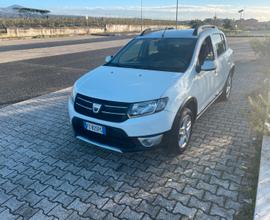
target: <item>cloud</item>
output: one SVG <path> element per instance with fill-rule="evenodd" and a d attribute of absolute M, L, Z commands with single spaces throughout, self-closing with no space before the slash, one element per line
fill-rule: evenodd
<path fill-rule="evenodd" d="M 199 19 L 203 19 L 212 17 L 216 14 L 220 18 L 231 18 L 238 19 L 239 17 L 238 10 L 242 8 L 237 8 L 232 5 L 227 5 L 223 4 L 219 5 L 208 4 L 206 5 L 179 5 L 179 19 L 182 20 Z M 118 7 L 95 7 L 73 8 L 66 7 L 62 8 L 58 8 L 52 9 L 53 14 L 72 15 L 107 17 L 117 17 L 140 18 L 140 7 L 138 6 Z M 175 5 L 165 5 L 163 6 L 149 6 L 143 7 L 143 18 L 160 19 L 175 19 Z M 244 13 L 245 18 L 255 18 L 261 21 L 270 20 L 270 7 L 254 7 L 250 8 L 246 8 Z"/>

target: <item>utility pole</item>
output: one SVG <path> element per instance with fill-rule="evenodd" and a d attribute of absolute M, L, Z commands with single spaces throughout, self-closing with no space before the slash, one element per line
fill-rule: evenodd
<path fill-rule="evenodd" d="M 178 22 L 178 0 L 177 0 L 176 5 L 176 28 L 177 30 Z"/>
<path fill-rule="evenodd" d="M 142 4 L 142 0 L 141 1 L 141 33 L 143 29 L 143 17 Z"/>

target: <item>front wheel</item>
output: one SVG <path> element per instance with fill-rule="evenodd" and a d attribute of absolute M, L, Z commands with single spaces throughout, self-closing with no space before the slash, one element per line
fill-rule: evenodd
<path fill-rule="evenodd" d="M 171 131 L 167 136 L 166 139 L 167 137 L 166 147 L 170 149 L 172 151 L 179 154 L 183 153 L 186 149 L 189 143 L 191 137 L 194 120 L 194 116 L 191 110 L 187 108 L 185 108 L 180 115 L 176 119 L 174 123 L 173 127 Z"/>

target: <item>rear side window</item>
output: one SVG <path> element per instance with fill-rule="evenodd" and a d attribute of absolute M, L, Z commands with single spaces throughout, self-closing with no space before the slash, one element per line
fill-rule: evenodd
<path fill-rule="evenodd" d="M 227 48 L 226 47 L 226 42 L 224 36 L 221 34 L 214 34 L 213 36 L 213 40 L 217 53 L 218 56 L 220 56 L 225 52 Z"/>

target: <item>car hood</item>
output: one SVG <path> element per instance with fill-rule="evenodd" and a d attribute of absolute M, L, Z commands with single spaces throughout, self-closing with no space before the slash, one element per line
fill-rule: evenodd
<path fill-rule="evenodd" d="M 87 96 L 99 99 L 114 101 L 125 102 L 137 102 L 151 100 L 160 98 L 169 86 L 176 82 L 176 81 L 182 74 L 180 73 L 151 70 L 134 69 L 128 68 L 105 66 L 101 66 L 86 74 L 79 79 L 75 84 L 76 92 Z"/>

